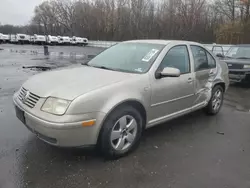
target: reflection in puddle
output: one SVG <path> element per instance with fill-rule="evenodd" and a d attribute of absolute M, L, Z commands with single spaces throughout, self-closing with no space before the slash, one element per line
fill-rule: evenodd
<path fill-rule="evenodd" d="M 92 59 L 95 55 L 90 55 L 82 53 L 72 52 L 50 52 L 46 55 L 45 56 L 43 50 L 26 50 L 20 49 L 16 50 L 12 49 L 7 50 L 13 54 L 19 54 L 24 55 L 31 56 L 31 61 L 30 65 L 24 66 L 21 67 L 24 69 L 28 69 L 34 71 L 46 71 L 58 68 L 63 67 L 69 66 L 73 64 L 80 64 L 88 60 Z"/>

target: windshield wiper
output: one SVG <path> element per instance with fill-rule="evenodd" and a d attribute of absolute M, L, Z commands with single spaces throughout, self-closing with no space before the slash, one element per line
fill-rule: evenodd
<path fill-rule="evenodd" d="M 110 68 L 103 66 L 91 66 L 93 67 L 102 69 L 115 71 L 115 69 Z"/>
<path fill-rule="evenodd" d="M 88 65 L 88 62 L 84 62 L 80 64 L 82 65 L 89 66 L 91 65 Z"/>
<path fill-rule="evenodd" d="M 250 57 L 237 57 L 239 58 L 235 58 L 238 59 L 250 59 Z"/>

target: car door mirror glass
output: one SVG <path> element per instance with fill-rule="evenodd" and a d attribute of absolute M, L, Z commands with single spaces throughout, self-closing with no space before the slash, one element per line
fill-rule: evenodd
<path fill-rule="evenodd" d="M 164 68 L 160 74 L 161 74 L 161 77 L 179 77 L 181 74 L 179 69 L 170 67 L 165 67 L 167 68 Z"/>

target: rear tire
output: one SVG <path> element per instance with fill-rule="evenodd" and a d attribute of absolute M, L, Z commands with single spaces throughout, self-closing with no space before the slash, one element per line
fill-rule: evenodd
<path fill-rule="evenodd" d="M 212 91 L 212 96 L 207 106 L 206 105 L 205 112 L 209 115 L 216 115 L 220 110 L 223 104 L 224 96 L 224 88 L 223 90 L 222 86 L 218 85 L 214 87 Z"/>
<path fill-rule="evenodd" d="M 143 120 L 141 115 L 139 111 L 133 107 L 128 105 L 124 105 L 117 108 L 113 111 L 108 116 L 103 125 L 102 129 L 100 133 L 99 144 L 102 153 L 106 157 L 110 159 L 116 159 L 122 157 L 126 155 L 135 149 L 139 144 L 142 133 L 143 127 Z"/>

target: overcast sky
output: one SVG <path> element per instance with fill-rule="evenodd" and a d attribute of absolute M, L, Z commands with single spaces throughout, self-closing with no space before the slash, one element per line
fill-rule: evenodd
<path fill-rule="evenodd" d="M 35 6 L 40 4 L 40 3 L 45 0 L 0 0 L 0 23 L 3 24 L 26 25 L 25 24 L 29 23 L 30 20 L 33 14 L 33 13 Z"/>

